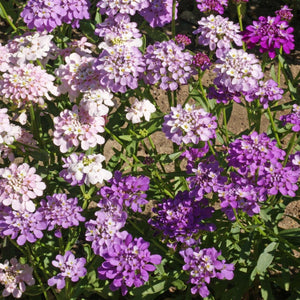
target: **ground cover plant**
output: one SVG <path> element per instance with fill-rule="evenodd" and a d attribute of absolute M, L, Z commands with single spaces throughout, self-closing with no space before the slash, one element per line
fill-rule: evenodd
<path fill-rule="evenodd" d="M 286 2 L 277 10 L 246 23 L 244 17 L 252 0 L 197 0 L 194 4 L 200 15 L 196 28 L 187 35 L 177 32 L 178 11 L 185 1 L 167 0 L 87 0 L 11 1 L 0 0 L 0 16 L 7 26 L 0 49 L 0 228 L 0 280 L 2 297 L 29 299 L 212 299 L 300 299 L 299 246 L 299 228 L 284 229 L 279 225 L 286 215 L 286 205 L 299 200 L 300 154 L 300 98 L 298 93 L 300 74 L 293 74 L 286 59 L 295 49 L 293 15 L 297 13 L 298 1 Z M 247 127 L 238 133 L 229 130 L 228 124 L 235 106 L 247 113 Z M 171 144 L 171 151 L 160 152 L 157 144 L 161 142 Z M 232 20 L 225 16 L 228 6 L 234 12 Z M 203 79 L 209 71 L 213 76 L 207 85 Z M 158 92 L 162 95 L 163 105 L 154 96 Z M 187 91 L 187 97 L 178 96 L 183 88 Z M 266 125 L 266 131 L 262 131 L 262 119 Z M 290 216 L 298 225 L 300 219 Z M 190 47 L 196 41 L 198 47 Z"/>

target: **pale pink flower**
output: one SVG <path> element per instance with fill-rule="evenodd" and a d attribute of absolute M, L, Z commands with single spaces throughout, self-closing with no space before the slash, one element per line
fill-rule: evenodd
<path fill-rule="evenodd" d="M 57 88 L 54 84 L 55 77 L 49 74 L 43 69 L 39 66 L 35 66 L 30 63 L 12 67 L 5 73 L 4 73 L 0 82 L 0 96 L 10 100 L 19 108 L 32 102 L 37 104 L 43 107 L 45 103 L 44 102 L 44 98 L 50 100 L 52 99 L 49 93 L 51 93 L 56 96 L 58 96 Z"/>
<path fill-rule="evenodd" d="M 32 274 L 34 269 L 27 264 L 22 264 L 18 262 L 16 258 L 13 258 L 9 260 L 11 261 L 5 260 L 4 264 L 0 263 L 0 283 L 6 286 L 5 287 L 2 293 L 2 296 L 5 297 L 9 296 L 11 293 L 14 298 L 21 298 L 22 294 L 26 289 L 25 283 L 30 286 L 34 285 L 35 280 Z"/>
<path fill-rule="evenodd" d="M 0 42 L 0 54 L 1 52 L 0 61 L 0 72 L 6 72 L 10 67 L 10 60 L 11 54 L 9 50 L 6 46 L 2 46 Z"/>
<path fill-rule="evenodd" d="M 126 108 L 126 113 L 127 111 L 126 118 L 131 121 L 132 121 L 133 124 L 142 122 L 141 118 L 145 117 L 146 122 L 150 120 L 151 113 L 154 113 L 156 110 L 155 106 L 148 100 L 146 99 L 142 99 L 144 100 L 140 101 L 136 98 L 135 101 L 131 106 L 130 108 Z"/>
<path fill-rule="evenodd" d="M 44 190 L 46 186 L 42 179 L 39 175 L 35 174 L 36 170 L 34 167 L 30 167 L 27 163 L 24 163 L 19 166 L 13 163 L 8 167 L 4 168 L 0 168 L 0 204 L 7 206 L 11 206 L 13 210 L 20 211 L 27 211 L 31 212 L 35 211 L 35 203 L 30 199 L 34 199 L 38 196 L 42 196 Z"/>

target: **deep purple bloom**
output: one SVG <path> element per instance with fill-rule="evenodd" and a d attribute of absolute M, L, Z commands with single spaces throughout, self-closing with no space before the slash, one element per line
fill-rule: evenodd
<path fill-rule="evenodd" d="M 214 278 L 231 280 L 234 276 L 233 269 L 234 271 L 234 264 L 226 264 L 224 259 L 221 261 L 217 259 L 221 255 L 221 251 L 219 252 L 214 248 L 207 248 L 201 249 L 198 247 L 194 248 L 196 249 L 188 248 L 179 252 L 183 258 L 185 263 L 183 270 L 190 272 L 190 277 L 189 282 L 194 285 L 191 290 L 191 293 L 194 294 L 199 293 L 202 298 L 208 297 L 210 293 L 206 285 L 210 283 L 211 278 Z"/>
<path fill-rule="evenodd" d="M 210 67 L 212 63 L 211 62 L 209 58 L 205 53 L 199 53 L 201 52 L 197 53 L 196 53 L 193 58 L 193 65 L 199 68 L 203 71 L 204 71 Z"/>
<path fill-rule="evenodd" d="M 187 46 L 191 44 L 191 40 L 187 35 L 179 34 L 175 36 L 175 42 L 178 44 L 184 44 L 182 45 Z"/>
<path fill-rule="evenodd" d="M 291 9 L 286 5 L 284 5 L 280 10 L 276 11 L 275 12 L 276 16 L 280 16 L 281 20 L 289 21 L 293 18 L 292 9 Z"/>
<path fill-rule="evenodd" d="M 216 99 L 217 104 L 218 103 L 222 103 L 226 104 L 230 102 L 232 100 L 238 103 L 241 103 L 241 98 L 240 100 L 241 94 L 240 92 L 229 92 L 227 87 L 223 86 L 216 87 L 212 86 L 210 86 L 208 92 L 208 98 L 211 99 Z"/>
<path fill-rule="evenodd" d="M 280 117 L 280 119 L 283 123 L 285 125 L 289 123 L 293 125 L 292 130 L 292 131 L 297 132 L 299 132 L 300 130 L 300 106 L 296 104 L 294 104 L 293 107 L 293 109 L 291 113 Z"/>
<path fill-rule="evenodd" d="M 140 11 L 139 12 L 140 15 L 144 17 L 146 21 L 150 24 L 151 27 L 162 27 L 172 21 L 172 4 L 173 0 L 149 0 L 150 6 Z M 175 19 L 177 19 L 177 11 L 178 1 L 176 1 Z"/>
<path fill-rule="evenodd" d="M 224 7 L 227 7 L 228 3 L 228 0 L 197 0 L 197 4 L 198 3 L 197 7 L 201 12 L 210 13 L 216 13 L 220 14 L 220 15 L 224 13 Z"/>
<path fill-rule="evenodd" d="M 85 221 L 85 217 L 81 216 L 82 208 L 79 206 L 77 206 L 78 200 L 77 198 L 70 198 L 68 199 L 66 194 L 53 194 L 53 196 L 46 196 L 47 201 L 43 199 L 40 203 L 41 207 L 37 209 L 43 217 L 43 221 L 45 221 L 47 225 L 49 231 L 56 229 L 55 235 L 60 238 L 61 236 L 60 228 L 68 228 L 74 226 L 78 226 L 80 221 L 81 222 Z"/>
<path fill-rule="evenodd" d="M 85 276 L 87 271 L 85 267 L 84 266 L 86 262 L 86 259 L 82 257 L 80 258 L 75 258 L 74 254 L 70 251 L 67 251 L 64 256 L 60 255 L 57 255 L 55 260 L 52 261 L 52 265 L 60 269 L 61 272 L 56 275 L 52 277 L 48 280 L 48 285 L 51 286 L 57 285 L 57 289 L 63 289 L 65 286 L 65 278 L 71 278 L 72 283 L 73 282 L 77 282 L 78 281 L 80 277 L 84 277 Z"/>
<path fill-rule="evenodd" d="M 149 273 L 156 269 L 155 265 L 161 264 L 161 255 L 152 255 L 148 249 L 150 244 L 141 238 L 133 238 L 128 232 L 124 231 L 117 235 L 105 254 L 103 256 L 105 260 L 98 269 L 98 274 L 100 279 L 111 279 L 110 289 L 114 291 L 121 289 L 123 297 L 128 291 L 127 287 L 139 287 L 149 280 Z"/>
<path fill-rule="evenodd" d="M 213 208 L 209 206 L 207 199 L 202 198 L 201 201 L 195 201 L 193 196 L 186 191 L 184 192 L 179 192 L 174 199 L 164 199 L 162 203 L 158 203 L 157 207 L 153 208 L 155 215 L 152 219 L 149 220 L 149 224 L 154 227 L 157 233 L 162 233 L 163 237 L 163 241 L 167 242 L 168 246 L 175 249 L 177 246 L 178 242 L 182 243 L 187 246 L 195 244 L 199 237 L 199 232 L 203 230 L 211 231 L 215 230 L 215 224 L 207 224 L 203 222 L 206 219 L 211 217 L 214 210 Z"/>
<path fill-rule="evenodd" d="M 268 17 L 261 16 L 258 21 L 253 21 L 253 25 L 247 26 L 243 34 L 243 40 L 247 45 L 250 49 L 259 43 L 260 49 L 258 50 L 262 53 L 268 52 L 269 56 L 273 59 L 276 55 L 276 49 L 280 49 L 282 47 L 283 51 L 288 54 L 294 49 L 294 38 L 293 34 L 294 29 L 288 25 L 286 21 L 281 20 L 280 16 L 272 17 L 268 16 Z"/>

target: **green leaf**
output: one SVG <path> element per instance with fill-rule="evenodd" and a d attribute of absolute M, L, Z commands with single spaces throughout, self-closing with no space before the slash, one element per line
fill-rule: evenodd
<path fill-rule="evenodd" d="M 186 285 L 182 280 L 178 279 L 174 281 L 173 280 L 172 285 L 178 289 L 178 290 L 182 291 L 186 289 L 187 287 Z"/>
<path fill-rule="evenodd" d="M 274 300 L 273 293 L 272 295 L 272 290 L 270 282 L 270 279 L 268 278 L 261 277 L 261 282 L 260 280 L 261 286 L 261 296 L 262 296 L 264 300 Z"/>
<path fill-rule="evenodd" d="M 284 238 L 289 242 L 298 247 L 300 247 L 300 241 L 299 237 L 300 233 L 300 228 L 289 228 L 291 229 L 281 230 L 279 233 L 280 236 Z"/>
<path fill-rule="evenodd" d="M 271 264 L 274 258 L 274 254 L 272 252 L 277 249 L 278 245 L 278 243 L 276 242 L 272 242 L 264 249 L 263 253 L 261 253 L 258 259 L 256 269 L 257 269 L 257 273 L 261 273 L 260 274 L 264 273 Z"/>
<path fill-rule="evenodd" d="M 124 140 L 129 142 L 133 140 L 132 139 L 131 135 L 122 135 L 118 137 L 123 140 Z"/>

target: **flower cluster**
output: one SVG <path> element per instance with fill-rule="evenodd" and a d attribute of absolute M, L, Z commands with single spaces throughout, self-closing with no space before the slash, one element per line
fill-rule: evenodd
<path fill-rule="evenodd" d="M 276 55 L 276 49 L 280 49 L 282 47 L 283 51 L 288 54 L 294 49 L 294 37 L 292 33 L 294 29 L 288 25 L 286 21 L 281 20 L 280 16 L 272 17 L 268 16 L 268 17 L 261 16 L 258 21 L 253 21 L 253 25 L 247 26 L 245 31 L 243 34 L 243 40 L 247 45 L 250 49 L 256 46 L 258 43 L 260 47 L 259 51 L 262 53 L 268 52 L 269 57 L 273 59 Z"/>
<path fill-rule="evenodd" d="M 94 67 L 100 79 L 100 84 L 108 88 L 113 92 L 118 92 L 125 93 L 129 89 L 136 89 L 138 86 L 138 81 L 145 70 L 145 64 L 142 53 L 138 48 L 133 46 L 120 45 L 116 45 L 108 50 L 102 51 Z"/>
<path fill-rule="evenodd" d="M 131 207 L 134 212 L 142 212 L 141 206 L 149 202 L 146 199 L 147 196 L 145 192 L 149 189 L 149 178 L 145 176 L 135 177 L 130 175 L 126 176 L 122 176 L 122 172 L 116 171 L 113 178 L 108 182 L 111 186 L 111 187 L 108 186 L 102 187 L 99 193 L 103 198 L 101 201 L 104 205 L 110 203 L 121 208 Z"/>
<path fill-rule="evenodd" d="M 276 11 L 275 10 L 275 15 L 278 16 L 280 16 L 281 20 L 289 21 L 293 18 L 292 9 L 291 9 L 286 5 L 284 5 L 280 10 Z"/>
<path fill-rule="evenodd" d="M 199 28 L 192 33 L 195 34 L 200 34 L 198 40 L 199 44 L 202 45 L 209 46 L 210 51 L 216 50 L 216 56 L 219 58 L 223 57 L 231 48 L 231 43 L 234 42 L 238 46 L 242 46 L 242 37 L 240 34 L 240 30 L 239 25 L 235 24 L 231 21 L 219 15 L 215 16 L 211 15 L 207 17 L 202 17 L 200 21 L 198 21 Z"/>
<path fill-rule="evenodd" d="M 33 167 L 31 167 L 26 163 L 21 164 L 18 166 L 14 163 L 8 167 L 0 169 L 0 203 L 6 206 L 11 206 L 15 210 L 20 212 L 26 210 L 32 213 L 35 209 L 35 203 L 30 199 L 34 199 L 38 196 L 42 196 L 43 191 L 46 187 L 45 183 L 41 181 L 42 179 L 39 175 L 35 174 L 36 169 Z"/>
<path fill-rule="evenodd" d="M 103 144 L 105 141 L 103 137 L 98 134 L 104 132 L 105 119 L 102 117 L 93 117 L 88 114 L 85 110 L 74 105 L 72 111 L 67 109 L 61 112 L 59 116 L 58 116 L 53 119 L 54 123 L 53 141 L 55 145 L 60 147 L 60 152 L 65 153 L 74 146 L 77 147 L 80 145 L 83 150 L 87 150 L 91 147 L 94 147 L 98 144 Z"/>
<path fill-rule="evenodd" d="M 97 6 L 100 10 L 100 14 L 105 14 L 111 16 L 115 15 L 119 13 L 122 14 L 135 15 L 136 12 L 146 8 L 150 5 L 148 0 L 102 0 L 98 1 Z"/>
<path fill-rule="evenodd" d="M 99 46 L 100 49 L 106 49 L 108 50 L 116 45 L 125 45 L 131 47 L 141 47 L 142 43 L 141 34 L 137 28 L 137 23 L 133 22 L 130 22 L 130 18 L 128 15 L 118 14 L 115 16 L 111 16 L 105 19 L 103 23 L 97 24 L 97 27 L 95 31 L 96 34 L 105 39 Z"/>
<path fill-rule="evenodd" d="M 75 101 L 75 100 L 81 93 L 86 91 L 90 89 L 91 87 L 95 89 L 101 87 L 99 83 L 100 78 L 98 74 L 93 70 L 93 65 L 96 59 L 88 54 L 81 56 L 75 52 L 66 57 L 65 56 L 66 65 L 60 65 L 55 71 L 55 75 L 60 78 L 61 84 L 58 88 L 61 94 L 67 93 L 71 101 Z"/>
<path fill-rule="evenodd" d="M 163 241 L 167 242 L 167 245 L 175 250 L 179 242 L 186 246 L 190 246 L 196 244 L 199 238 L 199 232 L 205 230 L 212 231 L 216 228 L 214 224 L 207 224 L 202 221 L 211 217 L 214 210 L 213 208 L 208 206 L 208 199 L 202 199 L 202 201 L 195 201 L 188 191 L 184 192 L 179 192 L 174 199 L 165 199 L 155 207 L 153 208 L 154 216 L 149 220 L 149 224 L 154 227 L 157 233 L 162 233 L 163 237 Z"/>
<path fill-rule="evenodd" d="M 223 14 L 224 12 L 224 7 L 227 7 L 228 3 L 228 0 L 197 0 L 198 6 L 197 4 L 198 9 L 202 12 L 209 13 L 214 13 Z"/>
<path fill-rule="evenodd" d="M 293 108 L 291 113 L 280 117 L 280 119 L 283 123 L 285 125 L 289 123 L 293 125 L 292 130 L 292 131 L 297 132 L 299 132 L 300 130 L 300 106 L 294 103 Z"/>
<path fill-rule="evenodd" d="M 200 53 L 196 53 L 193 57 L 193 65 L 199 68 L 203 71 L 204 71 L 210 67 L 212 63 L 211 62 L 209 58 L 206 54 L 199 52 Z"/>
<path fill-rule="evenodd" d="M 139 11 L 139 14 L 144 17 L 146 21 L 150 24 L 151 27 L 162 27 L 172 21 L 172 8 L 173 0 L 149 0 L 150 4 L 149 7 L 143 9 L 143 10 Z M 175 14 L 175 19 L 177 19 L 177 11 L 178 1 L 176 1 Z"/>
<path fill-rule="evenodd" d="M 21 298 L 23 293 L 26 289 L 26 284 L 30 286 L 35 285 L 35 280 L 32 274 L 33 272 L 33 268 L 26 264 L 20 264 L 16 258 L 13 258 L 9 260 L 11 261 L 5 260 L 4 264 L 0 263 L 0 283 L 6 286 L 5 287 L 2 293 L 2 296 L 5 297 L 9 296 L 11 293 L 14 298 Z"/>
<path fill-rule="evenodd" d="M 50 231 L 56 228 L 55 235 L 57 237 L 62 237 L 60 230 L 61 227 L 65 229 L 74 226 L 78 226 L 80 221 L 81 222 L 85 221 L 85 218 L 81 216 L 80 212 L 82 212 L 82 208 L 79 206 L 77 206 L 78 200 L 77 198 L 70 198 L 68 199 L 66 194 L 53 194 L 53 196 L 46 196 L 47 201 L 43 199 L 40 203 L 41 206 L 38 208 L 38 212 L 42 215 L 44 221 L 47 225 L 47 230 Z"/>
<path fill-rule="evenodd" d="M 70 251 L 67 251 L 63 256 L 61 255 L 57 255 L 55 260 L 52 261 L 52 265 L 55 267 L 60 269 L 60 273 L 48 279 L 48 286 L 52 286 L 56 285 L 58 289 L 63 289 L 65 286 L 65 280 L 66 278 L 70 278 L 72 282 L 76 282 L 78 281 L 80 277 L 84 277 L 86 275 L 87 271 L 85 267 L 84 266 L 86 262 L 86 259 L 82 257 L 80 258 L 75 258 L 74 254 Z"/>
<path fill-rule="evenodd" d="M 160 88 L 166 90 L 175 90 L 179 88 L 179 84 L 187 84 L 188 79 L 196 73 L 192 65 L 192 60 L 193 56 L 188 52 L 183 52 L 185 46 L 181 45 L 177 45 L 173 40 L 168 40 L 170 41 L 158 42 L 153 45 L 149 45 L 146 50 L 145 56 L 146 69 L 145 82 L 149 84 L 159 84 Z"/>
<path fill-rule="evenodd" d="M 82 153 L 78 155 L 76 153 L 72 153 L 68 158 L 62 158 L 64 163 L 63 168 L 65 169 L 61 171 L 59 175 L 72 185 L 92 184 L 96 184 L 98 183 L 102 184 L 104 180 L 108 180 L 112 178 L 112 173 L 102 167 L 102 164 L 105 159 L 103 155 L 99 154 L 85 155 Z"/>
<path fill-rule="evenodd" d="M 88 10 L 90 4 L 88 0 L 54 0 L 50 1 L 36 0 L 29 0 L 20 15 L 30 30 L 36 27 L 37 31 L 44 32 L 42 31 L 46 30 L 50 32 L 55 28 L 63 23 L 72 24 L 72 27 L 79 27 L 79 20 L 85 19 L 89 19 L 89 15 Z"/>
<path fill-rule="evenodd" d="M 194 294 L 199 293 L 202 298 L 208 297 L 210 293 L 206 285 L 210 283 L 211 278 L 225 279 L 230 280 L 233 278 L 234 274 L 233 272 L 234 268 L 234 264 L 226 264 L 224 259 L 221 261 L 217 259 L 221 255 L 221 251 L 219 252 L 214 248 L 208 248 L 200 249 L 198 246 L 194 249 L 190 248 L 180 251 L 180 255 L 183 257 L 185 264 L 182 269 L 190 273 L 190 277 L 189 282 L 194 285 L 191 289 L 191 293 Z"/>
<path fill-rule="evenodd" d="M 142 99 L 144 100 L 140 101 L 136 98 L 133 104 L 132 104 L 130 108 L 126 108 L 125 111 L 127 112 L 126 117 L 128 120 L 135 124 L 136 123 L 140 123 L 142 118 L 144 117 L 146 121 L 150 120 L 151 113 L 154 113 L 156 110 L 155 106 L 148 100 L 146 99 Z"/>
<path fill-rule="evenodd" d="M 54 84 L 55 77 L 49 74 L 43 69 L 39 66 L 35 66 L 30 63 L 28 64 L 24 64 L 20 66 L 14 66 L 10 68 L 7 72 L 3 74 L 0 83 L 0 95 L 12 101 L 19 108 L 32 103 L 36 103 L 42 107 L 44 106 L 44 97 L 48 100 L 52 99 L 49 93 L 51 93 L 56 96 L 59 94 L 57 88 Z"/>
<path fill-rule="evenodd" d="M 223 86 L 227 88 L 229 92 L 233 93 L 237 92 L 246 93 L 250 92 L 257 87 L 258 81 L 264 77 L 261 66 L 257 58 L 253 54 L 249 54 L 243 50 L 231 49 L 224 58 L 220 58 L 217 62 L 216 67 L 214 70 L 217 74 L 217 76 L 213 82 L 218 86 Z"/>
<path fill-rule="evenodd" d="M 4 236 L 11 236 L 11 239 L 17 239 L 16 241 L 18 245 L 22 246 L 27 242 L 34 243 L 38 239 L 43 238 L 43 230 L 47 229 L 47 224 L 42 215 L 39 211 L 31 212 L 26 211 L 24 212 L 14 211 L 10 209 L 4 212 L 6 213 L 1 217 L 0 228 L 1 226 L 1 234 Z"/>
<path fill-rule="evenodd" d="M 152 255 L 148 249 L 150 244 L 141 238 L 133 238 L 128 232 L 124 231 L 116 236 L 107 251 L 103 256 L 105 260 L 98 269 L 98 274 L 99 278 L 104 280 L 111 279 L 110 290 L 115 291 L 121 288 L 122 296 L 126 295 L 128 291 L 127 287 L 133 287 L 131 286 L 139 287 L 149 280 L 149 273 L 156 269 L 155 265 L 161 264 L 161 255 Z"/>
<path fill-rule="evenodd" d="M 175 36 L 175 42 L 178 44 L 184 44 L 182 45 L 187 46 L 191 44 L 191 40 L 187 35 L 179 34 Z"/>
<path fill-rule="evenodd" d="M 171 107 L 171 112 L 164 117 L 164 121 L 163 125 L 162 130 L 168 138 L 178 145 L 182 143 L 187 144 L 192 143 L 197 144 L 201 141 L 207 141 L 216 137 L 215 131 L 217 127 L 216 118 L 201 108 L 196 109 L 194 105 L 186 104 L 184 109 L 179 103 L 176 107 Z"/>

